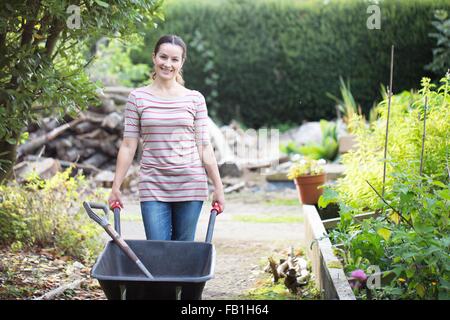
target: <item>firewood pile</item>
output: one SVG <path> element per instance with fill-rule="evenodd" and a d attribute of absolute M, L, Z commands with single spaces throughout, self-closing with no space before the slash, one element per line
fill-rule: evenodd
<path fill-rule="evenodd" d="M 268 263 L 264 271 L 272 274 L 274 283 L 278 283 L 281 278 L 285 286 L 293 294 L 301 294 L 303 287 L 307 286 L 312 279 L 311 272 L 307 269 L 309 269 L 307 261 L 303 256 L 303 252 L 295 252 L 292 246 L 286 259 L 280 259 L 278 264 L 273 257 L 268 257 Z"/>
<path fill-rule="evenodd" d="M 18 163 L 15 167 L 16 177 L 20 176 L 29 171 L 29 165 L 45 176 L 48 171 L 50 176 L 61 167 L 67 167 L 75 163 L 77 169 L 81 169 L 87 174 L 98 174 L 103 171 L 114 171 L 116 158 L 122 140 L 123 126 L 123 110 L 130 90 L 118 89 L 105 92 L 101 97 L 101 106 L 93 106 L 82 112 L 75 119 L 68 117 L 62 119 L 50 118 L 44 118 L 37 124 L 28 126 L 29 138 L 27 142 L 18 147 Z M 47 159 L 54 159 L 53 163 Z"/>
<path fill-rule="evenodd" d="M 93 177 L 100 184 L 106 187 L 110 187 L 113 180 L 117 155 L 122 141 L 124 117 L 123 113 L 127 98 L 132 89 L 121 87 L 106 87 L 100 95 L 101 104 L 97 106 L 91 106 L 86 111 L 80 112 L 76 119 L 67 116 L 62 119 L 50 118 L 44 118 L 37 124 L 30 125 L 27 129 L 30 138 L 23 144 L 18 147 L 18 162 L 14 168 L 16 179 L 20 181 L 30 170 L 36 170 L 40 176 L 45 178 L 50 177 L 60 170 L 75 164 L 76 171 L 82 169 L 83 173 Z M 265 154 L 261 154 L 254 150 L 258 143 L 256 132 L 244 132 L 234 120 L 227 126 L 218 127 L 210 118 L 208 127 L 218 163 L 221 176 L 233 178 L 234 183 L 225 185 L 229 193 L 243 188 L 246 184 L 241 180 L 244 170 L 256 170 L 270 167 L 275 162 L 279 161 L 278 152 L 271 153 L 264 149 Z M 139 145 L 133 165 L 129 171 L 128 176 L 138 176 L 138 166 L 142 145 Z M 277 150 L 279 145 L 274 145 Z"/>

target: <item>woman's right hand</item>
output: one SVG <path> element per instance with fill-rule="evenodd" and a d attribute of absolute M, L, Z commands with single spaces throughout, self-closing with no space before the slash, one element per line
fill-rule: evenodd
<path fill-rule="evenodd" d="M 121 194 L 120 190 L 114 189 L 112 189 L 111 193 L 108 200 L 109 207 L 111 208 L 112 206 L 115 202 L 119 202 L 121 209 L 123 209 L 123 204 L 121 200 Z"/>

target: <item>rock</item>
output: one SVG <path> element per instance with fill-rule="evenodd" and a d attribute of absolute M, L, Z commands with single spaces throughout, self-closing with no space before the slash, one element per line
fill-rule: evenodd
<path fill-rule="evenodd" d="M 224 162 L 226 163 L 219 164 L 219 172 L 221 177 L 229 176 L 232 177 L 241 177 L 243 173 L 236 163 Z"/>
<path fill-rule="evenodd" d="M 61 166 L 58 160 L 51 158 L 47 158 L 41 161 L 33 161 L 35 162 L 25 161 L 20 163 L 14 167 L 15 174 L 19 182 L 25 181 L 27 176 L 33 171 L 37 172 L 38 176 L 44 179 L 48 179 L 54 176 L 57 172 L 61 171 Z"/>
<path fill-rule="evenodd" d="M 320 143 L 322 139 L 322 133 L 319 122 L 307 122 L 299 127 L 291 129 L 284 133 L 280 135 L 280 145 L 288 143 L 290 141 L 294 141 L 298 145 L 302 145 L 307 143 L 312 142 Z"/>

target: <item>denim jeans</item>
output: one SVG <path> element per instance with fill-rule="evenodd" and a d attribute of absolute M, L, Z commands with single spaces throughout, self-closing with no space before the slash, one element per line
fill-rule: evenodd
<path fill-rule="evenodd" d="M 169 240 L 190 241 L 194 241 L 197 224 L 203 203 L 203 201 L 161 202 L 163 201 L 144 201 L 140 203 L 141 205 L 141 211 L 147 240 Z"/>

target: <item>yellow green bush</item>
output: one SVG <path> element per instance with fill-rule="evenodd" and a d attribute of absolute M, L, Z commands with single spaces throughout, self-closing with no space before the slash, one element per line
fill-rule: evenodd
<path fill-rule="evenodd" d="M 54 177 L 44 180 L 35 173 L 29 175 L 24 186 L 14 182 L 0 186 L 0 244 L 9 245 L 19 250 L 24 246 L 54 247 L 63 255 L 68 255 L 81 260 L 86 261 L 93 259 L 100 251 L 103 245 L 100 228 L 89 219 L 82 206 L 83 201 L 103 201 L 106 195 L 101 191 L 91 191 L 88 184 L 83 175 L 71 176 L 71 167 L 63 172 L 57 173 Z"/>

